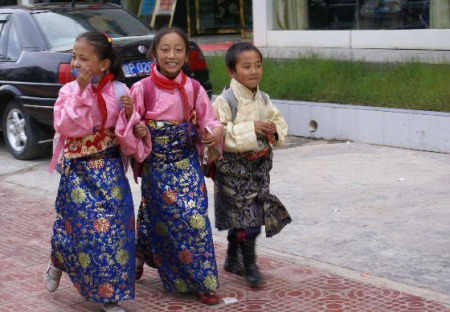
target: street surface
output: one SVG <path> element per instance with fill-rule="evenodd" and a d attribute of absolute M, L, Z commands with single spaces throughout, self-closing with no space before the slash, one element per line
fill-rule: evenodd
<path fill-rule="evenodd" d="M 287 147 L 275 150 L 271 182 L 271 191 L 281 199 L 291 214 L 293 222 L 274 238 L 264 238 L 264 231 L 258 240 L 258 254 L 277 258 L 322 270 L 381 287 L 388 287 L 450 306 L 450 194 L 450 155 L 401 149 L 349 142 L 313 141 L 290 136 Z M 4 188 L 17 192 L 25 197 L 52 203 L 56 194 L 58 183 L 58 173 L 51 174 L 46 170 L 51 156 L 31 161 L 19 161 L 10 156 L 1 139 L 0 144 L 0 191 Z M 212 181 L 207 180 L 210 205 L 210 219 L 214 223 Z M 214 231 L 214 240 L 220 244 L 226 244 L 226 232 Z M 139 186 L 130 179 L 136 208 L 139 203 Z M 42 218 L 54 218 L 54 208 L 50 205 Z M 6 198 L 2 198 L 0 205 L 0 221 L 3 213 L 8 207 L 4 206 Z M 50 240 L 50 227 L 47 234 Z"/>

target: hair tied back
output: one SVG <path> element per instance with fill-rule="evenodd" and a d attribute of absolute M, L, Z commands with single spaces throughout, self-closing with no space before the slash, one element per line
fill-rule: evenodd
<path fill-rule="evenodd" d="M 101 34 L 107 39 L 107 40 L 111 45 L 113 41 L 112 39 L 108 34 L 104 33 Z"/>

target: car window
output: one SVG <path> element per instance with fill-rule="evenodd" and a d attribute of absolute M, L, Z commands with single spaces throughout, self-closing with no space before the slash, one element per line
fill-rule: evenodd
<path fill-rule="evenodd" d="M 44 11 L 36 12 L 33 16 L 42 30 L 44 35 L 50 44 L 52 50 L 70 49 L 73 45 L 74 40 L 80 33 L 93 30 L 107 33 L 113 38 L 117 38 L 133 36 L 145 36 L 153 33 L 151 29 L 144 24 L 138 19 L 125 10 L 118 8 L 111 8 L 107 9 L 60 11 Z"/>
<path fill-rule="evenodd" d="M 6 35 L 5 33 L 6 25 L 8 18 L 9 14 L 0 14 L 0 60 L 3 60 L 5 56 L 4 50 L 5 48 L 4 44 L 5 42 Z"/>
<path fill-rule="evenodd" d="M 21 47 L 19 41 L 19 39 L 16 27 L 15 26 L 13 22 L 9 30 L 9 35 L 7 38 L 6 55 L 5 60 L 8 61 L 16 61 L 19 59 L 21 52 Z"/>
<path fill-rule="evenodd" d="M 4 26 L 6 23 L 6 18 L 4 14 L 0 14 L 0 38 L 1 38 Z"/>

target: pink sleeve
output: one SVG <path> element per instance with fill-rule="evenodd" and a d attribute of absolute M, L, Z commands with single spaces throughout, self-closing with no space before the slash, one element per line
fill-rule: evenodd
<path fill-rule="evenodd" d="M 93 120 L 91 116 L 92 101 L 86 87 L 82 93 L 76 81 L 75 81 L 65 85 L 60 89 L 59 94 L 54 106 L 54 126 L 55 130 L 64 136 L 73 137 L 83 137 L 92 133 L 93 131 Z"/>
<path fill-rule="evenodd" d="M 131 156 L 139 162 L 143 162 L 150 153 L 152 148 L 150 134 L 147 128 L 147 135 L 142 139 L 136 138 L 133 131 L 134 126 L 139 123 L 142 123 L 142 116 L 145 110 L 143 99 L 143 85 L 138 81 L 131 89 L 131 96 L 133 100 L 135 108 L 129 120 L 126 119 L 125 109 L 122 109 L 118 118 L 115 130 L 116 137 L 121 147 L 122 152 L 126 155 Z"/>
<path fill-rule="evenodd" d="M 223 125 L 215 118 L 214 111 L 212 105 L 206 92 L 203 87 L 200 87 L 197 97 L 195 100 L 195 109 L 197 121 L 197 134 L 198 140 L 196 140 L 196 147 L 199 155 L 203 155 L 204 147 L 201 141 L 205 133 L 205 127 L 208 126 L 211 130 L 217 127 L 221 127 L 223 130 Z M 223 151 L 223 145 L 219 148 Z"/>

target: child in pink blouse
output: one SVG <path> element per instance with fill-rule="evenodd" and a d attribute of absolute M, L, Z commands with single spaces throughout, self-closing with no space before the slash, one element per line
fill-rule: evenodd
<path fill-rule="evenodd" d="M 117 103 L 116 96 L 118 90 L 127 93 L 119 98 L 126 108 L 122 112 L 129 117 L 132 111 L 132 100 L 125 85 L 115 80 L 122 73 L 120 56 L 113 48 L 111 38 L 105 34 L 94 32 L 87 32 L 78 36 L 73 47 L 71 66 L 77 79 L 62 87 L 54 107 L 54 127 L 60 138 L 51 163 L 51 171 L 61 150 L 63 151 L 60 183 L 55 205 L 57 216 L 53 227 L 51 261 L 45 273 L 45 284 L 50 293 L 57 289 L 63 271 L 67 273 L 77 290 L 86 300 L 102 303 L 102 311 L 126 311 L 116 303 L 128 299 L 134 299 L 135 263 L 135 244 L 134 209 L 130 187 L 126 177 L 120 149 L 115 133 L 115 128 L 121 108 Z"/>
<path fill-rule="evenodd" d="M 210 223 L 207 212 L 207 195 L 205 182 L 198 157 L 203 155 L 204 147 L 219 148 L 222 136 L 222 126 L 215 118 L 207 93 L 197 82 L 185 75 L 182 69 L 188 58 L 189 43 L 186 34 L 174 27 L 161 30 L 155 36 L 151 50 L 152 55 L 156 63 L 152 65 L 151 76 L 134 84 L 130 90 L 135 104 L 134 110 L 129 120 L 122 116 L 122 123 L 118 131 L 120 140 L 126 147 L 127 153 L 138 160 L 144 159 L 142 178 L 142 203 L 138 214 L 137 267 L 137 280 L 142 275 L 144 262 L 153 267 L 157 268 L 165 290 L 185 293 L 195 293 L 203 303 L 210 305 L 220 303 L 215 291 L 218 287 L 217 270 Z M 136 141 L 136 137 L 143 137 L 143 140 Z"/>

